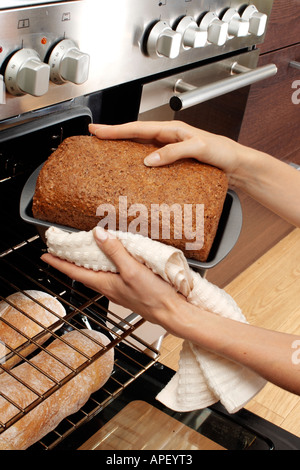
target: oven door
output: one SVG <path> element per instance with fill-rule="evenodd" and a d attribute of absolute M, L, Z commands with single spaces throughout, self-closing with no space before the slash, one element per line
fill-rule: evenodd
<path fill-rule="evenodd" d="M 93 429 L 85 430 L 88 434 L 84 434 L 84 430 L 76 436 L 76 442 L 78 450 L 112 450 L 116 452 L 143 449 L 142 458 L 146 460 L 154 453 L 146 451 L 157 451 L 156 455 L 165 455 L 171 452 L 175 457 L 181 455 L 184 460 L 193 450 L 300 450 L 300 438 L 299 438 L 244 409 L 231 416 L 220 403 L 204 409 L 183 413 L 175 412 L 167 408 L 157 401 L 155 397 L 171 378 L 174 372 L 160 363 L 156 363 L 127 388 L 110 406 L 105 408 L 95 419 L 98 425 L 94 424 Z M 74 440 L 65 440 L 61 448 L 67 450 L 69 445 L 74 447 Z M 193 463 L 201 459 L 201 454 L 193 451 Z M 189 463 L 185 459 L 182 463 Z"/>
<path fill-rule="evenodd" d="M 218 61 L 205 61 L 196 67 L 146 84 L 143 87 L 138 120 L 170 120 L 177 119 L 207 131 L 224 135 L 233 139 L 237 140 L 243 119 L 249 91 L 249 85 L 256 82 L 271 77 L 277 73 L 277 68 L 273 63 L 262 67 L 257 67 L 260 52 L 257 49 L 231 56 Z"/>

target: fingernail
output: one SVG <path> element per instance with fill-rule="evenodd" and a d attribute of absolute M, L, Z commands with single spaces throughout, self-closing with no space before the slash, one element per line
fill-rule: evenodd
<path fill-rule="evenodd" d="M 89 131 L 94 131 L 97 127 L 95 124 L 89 124 Z"/>
<path fill-rule="evenodd" d="M 95 229 L 95 232 L 97 239 L 101 240 L 99 241 L 104 241 L 108 239 L 109 237 L 108 232 L 101 227 L 99 226 L 98 225 Z"/>
<path fill-rule="evenodd" d="M 99 130 L 101 134 L 101 130 L 106 128 L 107 127 L 109 126 L 97 124 L 90 124 L 89 127 L 89 131 L 90 133 L 96 135 L 100 133 L 98 132 Z"/>
<path fill-rule="evenodd" d="M 147 156 L 144 160 L 144 164 L 147 166 L 152 166 L 158 164 L 160 162 L 160 158 L 161 159 L 159 154 L 155 152 Z"/>

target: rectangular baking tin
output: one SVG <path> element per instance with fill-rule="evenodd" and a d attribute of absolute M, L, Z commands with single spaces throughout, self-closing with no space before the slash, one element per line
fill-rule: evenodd
<path fill-rule="evenodd" d="M 187 259 L 189 266 L 197 271 L 201 271 L 212 268 L 225 258 L 234 247 L 240 235 L 242 224 L 242 210 L 240 201 L 237 195 L 234 191 L 228 190 L 225 201 L 216 236 L 207 261 L 203 262 L 191 259 Z M 59 225 L 34 218 L 32 214 L 32 202 L 38 175 L 43 165 L 40 165 L 32 174 L 27 181 L 23 189 L 20 200 L 20 217 L 26 222 L 35 225 L 43 240 L 45 232 L 51 225 L 70 232 L 79 231 L 70 227 Z"/>

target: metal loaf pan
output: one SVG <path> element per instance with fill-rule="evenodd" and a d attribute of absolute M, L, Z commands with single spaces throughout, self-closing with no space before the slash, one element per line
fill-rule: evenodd
<path fill-rule="evenodd" d="M 230 252 L 236 244 L 240 234 L 242 226 L 242 210 L 240 201 L 236 193 L 232 190 L 228 190 L 218 228 L 216 236 L 207 261 L 203 262 L 191 259 L 187 260 L 190 267 L 197 271 L 201 272 L 212 268 L 222 261 Z M 20 200 L 20 217 L 26 222 L 34 225 L 43 240 L 45 240 L 45 232 L 50 226 L 54 226 L 70 232 L 79 231 L 76 229 L 59 225 L 34 218 L 32 214 L 32 202 L 38 175 L 43 165 L 42 163 L 31 175 L 24 186 Z"/>

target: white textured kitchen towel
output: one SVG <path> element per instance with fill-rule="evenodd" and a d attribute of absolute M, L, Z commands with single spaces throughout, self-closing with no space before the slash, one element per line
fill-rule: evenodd
<path fill-rule="evenodd" d="M 183 412 L 201 409 L 220 401 L 229 412 L 233 413 L 239 410 L 261 390 L 266 381 L 254 372 L 229 360 L 207 351 L 189 341 L 184 340 L 181 352 L 178 371 L 163 390 L 158 394 L 157 399 L 168 407 L 176 411 Z M 111 232 L 119 239 L 130 254 L 168 282 L 192 304 L 203 307 L 212 312 L 242 322 L 246 320 L 239 307 L 229 294 L 211 283 L 189 268 L 186 258 L 180 250 L 137 234 L 118 232 Z M 49 253 L 89 269 L 116 272 L 116 267 L 101 251 L 95 242 L 92 231 L 88 232 L 68 232 L 51 226 L 46 232 L 46 238 Z"/>

